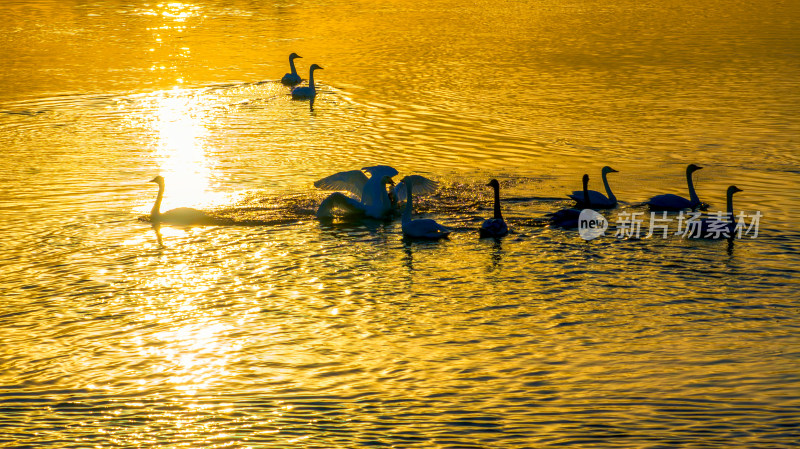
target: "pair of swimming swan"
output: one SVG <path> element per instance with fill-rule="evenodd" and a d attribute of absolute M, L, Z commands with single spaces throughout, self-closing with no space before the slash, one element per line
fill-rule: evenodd
<path fill-rule="evenodd" d="M 693 184 L 692 173 L 703 168 L 694 164 L 687 165 L 686 175 L 690 199 L 673 194 L 665 194 L 654 196 L 644 203 L 652 210 L 659 211 L 678 211 L 686 209 L 691 209 L 693 210 L 706 205 L 700 201 Z M 617 207 L 618 201 L 610 187 L 607 177 L 608 173 L 614 173 L 619 172 L 608 166 L 604 166 L 601 171 L 602 180 L 606 191 L 606 195 L 594 190 L 573 191 L 568 197 L 576 201 L 576 207 L 585 208 L 590 208 L 587 204 L 591 204 L 591 208 L 597 209 L 612 208 Z"/>
<path fill-rule="evenodd" d="M 294 62 L 294 59 L 303 58 L 295 53 L 292 53 L 289 57 L 290 73 L 286 73 L 281 79 L 281 83 L 292 88 L 291 94 L 293 99 L 313 99 L 316 95 L 316 90 L 314 80 L 314 71 L 324 69 L 315 63 L 310 66 L 309 81 L 308 86 L 298 87 L 294 87 L 301 83 L 302 79 L 297 72 Z"/>
<path fill-rule="evenodd" d="M 351 193 L 353 197 L 335 191 L 322 201 L 316 214 L 321 219 L 331 218 L 335 210 L 340 210 L 349 215 L 363 215 L 371 218 L 384 219 L 391 216 L 397 204 L 405 198 L 406 206 L 402 216 L 402 228 L 405 235 L 410 237 L 435 239 L 445 237 L 449 234 L 450 230 L 431 219 L 411 219 L 413 208 L 413 196 L 429 194 L 436 190 L 439 183 L 419 175 L 410 175 L 405 177 L 396 186 L 392 178 L 398 174 L 397 170 L 390 166 L 378 165 L 355 170 L 336 173 L 315 182 L 313 186 L 326 190 L 342 190 Z M 389 191 L 387 186 L 393 186 Z"/>

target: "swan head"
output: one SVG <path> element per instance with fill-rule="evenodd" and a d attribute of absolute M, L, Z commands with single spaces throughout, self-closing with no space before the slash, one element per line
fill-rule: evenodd
<path fill-rule="evenodd" d="M 316 64 L 312 64 L 310 67 L 310 71 L 313 72 L 314 70 L 321 69 L 319 70 L 323 69 L 322 67 Z"/>
<path fill-rule="evenodd" d="M 734 185 L 731 185 L 727 190 L 727 194 L 732 196 L 734 193 L 741 192 L 744 190 L 740 189 Z"/>
<path fill-rule="evenodd" d="M 295 59 L 298 58 L 302 58 L 302 57 L 295 53 L 291 53 L 289 57 L 290 61 Z"/>
<path fill-rule="evenodd" d="M 164 179 L 162 176 L 158 175 L 148 182 L 152 182 L 157 184 L 160 186 L 164 185 Z"/>
<path fill-rule="evenodd" d="M 608 173 L 617 173 L 618 171 L 614 169 L 609 166 L 604 166 L 601 171 L 603 175 L 607 174 Z"/>
<path fill-rule="evenodd" d="M 391 176 L 386 175 L 381 178 L 382 185 L 390 185 L 394 186 L 395 184 Z"/>
<path fill-rule="evenodd" d="M 491 179 L 487 185 L 488 186 L 492 187 L 495 189 L 499 189 L 500 186 L 498 181 L 495 179 Z"/>
<path fill-rule="evenodd" d="M 703 167 L 695 165 L 696 164 L 690 164 L 687 168 L 687 173 L 692 173 L 703 168 Z"/>
<path fill-rule="evenodd" d="M 588 186 L 589 178 L 589 175 L 588 174 L 584 174 L 582 178 L 582 182 L 585 190 Z"/>

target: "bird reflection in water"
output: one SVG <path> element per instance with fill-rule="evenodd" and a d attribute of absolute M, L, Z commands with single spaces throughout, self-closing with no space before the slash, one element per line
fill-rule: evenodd
<path fill-rule="evenodd" d="M 157 239 L 157 242 L 159 246 L 159 248 L 165 248 L 163 241 L 161 230 L 160 228 L 161 226 L 159 222 L 154 222 L 151 224 Z"/>
<path fill-rule="evenodd" d="M 493 238 L 492 245 L 491 256 L 490 258 L 491 264 L 488 269 L 488 272 L 492 272 L 500 268 L 500 267 L 504 253 L 502 246 L 502 238 Z"/>

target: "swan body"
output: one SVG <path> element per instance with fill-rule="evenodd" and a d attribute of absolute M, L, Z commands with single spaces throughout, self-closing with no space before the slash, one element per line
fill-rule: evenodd
<path fill-rule="evenodd" d="M 307 99 L 312 99 L 316 96 L 316 92 L 314 80 L 314 71 L 323 68 L 316 64 L 312 64 L 310 68 L 309 79 L 309 85 L 301 87 L 296 87 L 291 91 L 292 99 L 302 100 Z"/>
<path fill-rule="evenodd" d="M 590 200 L 583 202 L 583 207 L 576 207 L 567 209 L 563 209 L 549 215 L 550 226 L 565 228 L 577 228 L 579 225 L 579 217 L 583 208 L 592 208 L 591 197 L 588 192 L 588 184 L 589 178 L 588 174 L 584 174 L 582 179 L 583 185 L 583 197 Z"/>
<path fill-rule="evenodd" d="M 690 198 L 689 199 L 673 194 L 664 194 L 655 196 L 649 199 L 646 203 L 651 210 L 666 211 L 679 211 L 685 209 L 695 209 L 703 205 L 699 199 L 693 185 L 692 174 L 696 171 L 703 168 L 691 163 L 686 170 L 686 175 Z"/>
<path fill-rule="evenodd" d="M 446 237 L 451 233 L 450 229 L 439 224 L 433 219 L 412 219 L 413 201 L 413 185 L 417 182 L 421 181 L 419 175 L 411 175 L 403 178 L 402 181 L 406 189 L 406 206 L 402 218 L 402 230 L 405 237 L 431 239 L 438 239 Z"/>
<path fill-rule="evenodd" d="M 493 188 L 494 192 L 494 213 L 493 217 L 484 221 L 479 231 L 480 238 L 493 237 L 502 237 L 508 234 L 508 227 L 501 214 L 499 190 L 499 183 L 496 179 L 492 179 L 487 185 Z"/>
<path fill-rule="evenodd" d="M 607 178 L 607 173 L 616 173 L 618 171 L 608 166 L 602 168 L 601 173 L 602 179 L 606 193 L 606 195 L 594 190 L 588 190 L 589 199 L 593 208 L 614 208 L 617 204 L 617 199 L 611 190 Z M 576 206 L 583 206 L 585 196 L 583 191 L 573 191 L 568 197 L 576 201 Z"/>
<path fill-rule="evenodd" d="M 355 198 L 349 197 L 339 192 L 333 193 L 320 204 L 317 213 L 317 218 L 331 218 L 334 210 L 341 210 L 350 215 L 365 215 L 372 218 L 384 219 L 392 214 L 398 202 L 406 197 L 405 186 L 402 182 L 393 188 L 391 197 L 387 189 L 387 185 L 394 185 L 392 178 L 398 174 L 397 170 L 392 167 L 384 165 L 377 165 L 356 170 L 340 172 L 314 182 L 315 187 L 327 190 L 342 190 L 351 193 Z M 422 176 L 418 176 L 412 191 L 416 194 L 425 194 L 432 193 L 437 188 L 438 183 Z M 402 186 L 402 192 L 397 189 Z M 365 172 L 370 175 L 368 178 Z"/>
<path fill-rule="evenodd" d="M 733 194 L 743 191 L 737 187 L 733 185 L 728 187 L 726 194 L 727 216 L 727 223 L 725 226 L 725 232 L 728 236 L 715 232 L 712 224 L 718 229 L 718 219 L 707 217 L 700 220 L 699 225 L 699 231 L 686 229 L 686 232 L 698 233 L 689 237 L 708 239 L 712 239 L 733 238 L 736 225 L 733 210 Z"/>
<path fill-rule="evenodd" d="M 227 220 L 212 217 L 201 211 L 193 208 L 183 207 L 170 210 L 166 212 L 160 212 L 160 208 L 162 201 L 165 188 L 164 178 L 160 175 L 153 178 L 150 182 L 156 183 L 159 187 L 156 201 L 151 211 L 150 220 L 153 224 L 157 224 L 192 225 L 215 225 L 227 223 Z"/>
<path fill-rule="evenodd" d="M 302 80 L 298 74 L 294 62 L 295 58 L 303 58 L 295 53 L 291 53 L 289 57 L 290 73 L 286 73 L 281 79 L 281 83 L 287 86 L 293 87 L 300 83 Z"/>

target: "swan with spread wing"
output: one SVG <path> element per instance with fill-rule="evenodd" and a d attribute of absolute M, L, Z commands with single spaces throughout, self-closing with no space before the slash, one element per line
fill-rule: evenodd
<path fill-rule="evenodd" d="M 398 202 L 407 198 L 407 186 L 402 182 L 396 185 L 392 178 L 398 175 L 398 171 L 392 167 L 384 165 L 378 165 L 355 170 L 340 172 L 316 181 L 313 186 L 325 190 L 338 190 L 327 197 L 320 205 L 316 214 L 318 218 L 331 218 L 336 210 L 342 211 L 346 215 L 364 215 L 368 217 L 382 219 L 391 216 Z M 431 193 L 438 187 L 438 183 L 422 176 L 417 175 L 412 190 L 415 195 L 423 195 Z M 344 195 L 341 191 L 349 192 L 352 196 Z M 392 185 L 391 193 L 386 187 Z"/>

